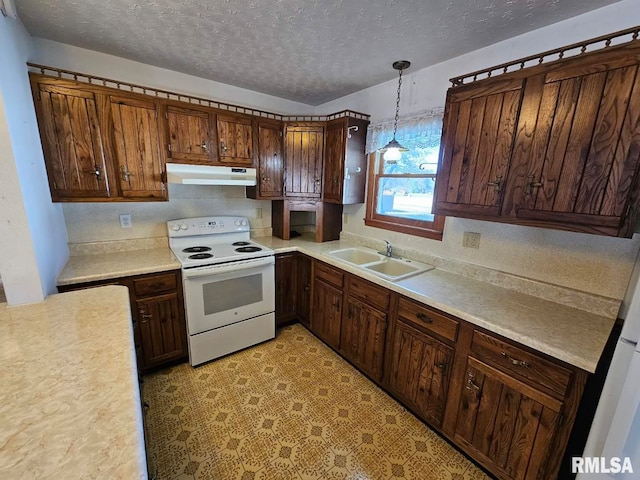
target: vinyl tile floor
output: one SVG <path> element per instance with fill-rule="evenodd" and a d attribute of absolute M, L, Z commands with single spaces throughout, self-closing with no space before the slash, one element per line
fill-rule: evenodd
<path fill-rule="evenodd" d="M 367 479 L 472 480 L 489 479 L 482 471 L 405 409 L 300 325 L 293 325 L 279 331 L 276 339 L 195 368 L 182 364 L 145 377 L 142 396 L 149 405 L 146 415 L 148 464 L 150 472 L 159 480 L 209 479 L 214 480 Z"/>

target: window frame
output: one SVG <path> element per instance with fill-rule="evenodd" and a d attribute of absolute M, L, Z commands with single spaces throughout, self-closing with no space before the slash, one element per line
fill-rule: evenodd
<path fill-rule="evenodd" d="M 367 190 L 367 195 L 365 220 L 365 225 L 392 231 L 413 235 L 440 241 L 442 240 L 445 221 L 445 216 L 435 215 L 433 221 L 428 221 L 413 219 L 402 218 L 389 215 L 378 214 L 375 207 L 378 203 L 378 186 L 381 178 L 436 178 L 436 174 L 426 174 L 422 175 L 414 174 L 383 174 L 383 162 L 382 155 L 378 152 L 371 152 L 368 159 Z"/>

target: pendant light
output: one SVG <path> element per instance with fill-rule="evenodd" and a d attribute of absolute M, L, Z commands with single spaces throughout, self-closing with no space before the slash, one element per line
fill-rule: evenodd
<path fill-rule="evenodd" d="M 384 160 L 388 163 L 396 163 L 401 157 L 402 152 L 408 151 L 408 149 L 402 146 L 396 139 L 397 126 L 399 117 L 400 97 L 403 70 L 409 68 L 411 62 L 404 60 L 397 61 L 392 64 L 393 68 L 399 71 L 399 77 L 397 93 L 397 98 L 394 125 L 393 138 L 389 143 L 379 150 L 383 155 Z"/>

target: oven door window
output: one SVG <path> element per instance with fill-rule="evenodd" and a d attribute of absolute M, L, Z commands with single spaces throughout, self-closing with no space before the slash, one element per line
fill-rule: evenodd
<path fill-rule="evenodd" d="M 206 283 L 202 284 L 202 291 L 204 303 L 204 312 L 205 316 L 236 309 L 245 306 L 263 301 L 262 273 Z"/>

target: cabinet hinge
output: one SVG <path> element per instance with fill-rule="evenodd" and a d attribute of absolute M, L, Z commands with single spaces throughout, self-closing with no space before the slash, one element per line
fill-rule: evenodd
<path fill-rule="evenodd" d="M 170 152 L 172 151 L 171 146 L 171 144 L 168 144 L 167 147 L 169 152 Z"/>
<path fill-rule="evenodd" d="M 168 119 L 168 111 L 165 111 L 165 118 Z"/>
<path fill-rule="evenodd" d="M 283 137 L 283 133 L 281 130 L 279 133 L 280 137 Z"/>

